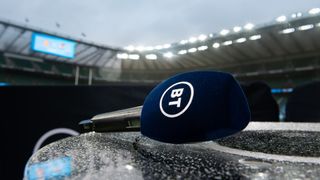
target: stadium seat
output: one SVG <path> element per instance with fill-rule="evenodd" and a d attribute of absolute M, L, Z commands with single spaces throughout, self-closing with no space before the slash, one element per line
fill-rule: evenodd
<path fill-rule="evenodd" d="M 315 81 L 313 82 L 308 83 L 295 87 L 291 95 L 289 96 L 286 107 L 286 121 L 295 122 L 320 122 L 320 81 Z"/>
<path fill-rule="evenodd" d="M 251 121 L 279 121 L 279 110 L 277 102 L 276 102 L 271 93 L 271 90 L 269 86 L 265 83 L 260 81 L 255 81 L 257 82 L 247 83 L 242 83 L 241 85 L 246 96 L 248 101 L 251 113 Z"/>
<path fill-rule="evenodd" d="M 48 72 L 52 72 L 52 65 L 50 63 L 44 62 L 32 62 L 35 64 L 42 70 Z"/>
<path fill-rule="evenodd" d="M 13 63 L 14 63 L 16 68 L 32 69 L 33 69 L 33 67 L 30 61 L 13 58 L 10 58 Z"/>
<path fill-rule="evenodd" d="M 79 75 L 81 76 L 88 77 L 89 75 L 89 68 L 88 68 L 83 67 L 79 69 Z"/>
<path fill-rule="evenodd" d="M 0 54 L 0 65 L 5 64 L 6 64 L 5 60 L 2 54 Z"/>
<path fill-rule="evenodd" d="M 56 67 L 61 74 L 67 74 L 72 75 L 73 73 L 73 67 L 67 64 L 62 64 L 63 63 L 59 64 L 56 64 Z"/>

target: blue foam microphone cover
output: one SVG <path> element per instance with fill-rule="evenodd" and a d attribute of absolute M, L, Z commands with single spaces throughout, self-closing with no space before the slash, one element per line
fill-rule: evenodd
<path fill-rule="evenodd" d="M 186 143 L 212 140 L 224 137 L 238 132 L 244 129 L 250 121 L 250 112 L 246 98 L 240 86 L 233 76 L 227 73 L 211 71 L 195 71 L 176 75 L 164 81 L 154 88 L 145 99 L 141 114 L 141 133 L 150 138 L 160 141 L 170 143 Z"/>

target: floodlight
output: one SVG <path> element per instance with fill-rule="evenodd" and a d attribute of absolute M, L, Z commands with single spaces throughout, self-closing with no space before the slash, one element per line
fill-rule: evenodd
<path fill-rule="evenodd" d="M 243 29 L 239 26 L 235 26 L 233 29 L 234 32 L 239 32 Z"/>
<path fill-rule="evenodd" d="M 296 13 L 293 13 L 291 16 L 291 18 L 297 18 L 302 16 L 302 13 L 300 12 Z"/>
<path fill-rule="evenodd" d="M 154 50 L 155 49 L 151 46 L 147 46 L 149 47 L 145 47 L 145 50 L 150 51 Z"/>
<path fill-rule="evenodd" d="M 212 47 L 215 48 L 219 48 L 220 46 L 220 44 L 218 43 L 213 43 Z"/>
<path fill-rule="evenodd" d="M 203 51 L 209 48 L 207 47 L 209 46 L 201 46 L 197 48 L 199 51 Z"/>
<path fill-rule="evenodd" d="M 144 51 L 145 49 L 145 47 L 143 46 L 140 46 L 136 47 L 136 50 L 139 51 Z"/>
<path fill-rule="evenodd" d="M 309 14 L 310 14 L 314 15 L 320 13 L 320 8 L 313 8 L 309 10 Z"/>
<path fill-rule="evenodd" d="M 128 58 L 133 60 L 137 60 L 141 57 L 137 54 L 129 54 Z"/>
<path fill-rule="evenodd" d="M 157 55 L 153 54 L 148 54 L 144 57 L 146 57 L 146 59 L 152 60 L 156 60 L 157 59 Z"/>
<path fill-rule="evenodd" d="M 246 38 L 240 38 L 236 40 L 236 43 L 242 43 L 246 41 Z"/>
<path fill-rule="evenodd" d="M 254 24 L 251 23 L 247 23 L 244 27 L 244 29 L 248 30 L 252 30 L 254 28 Z"/>
<path fill-rule="evenodd" d="M 227 46 L 232 44 L 232 41 L 230 40 L 223 42 L 222 45 Z"/>
<path fill-rule="evenodd" d="M 286 16 L 282 15 L 276 18 L 277 23 L 278 22 L 285 22 L 287 20 Z"/>
<path fill-rule="evenodd" d="M 184 44 L 188 43 L 188 40 L 182 40 L 181 39 L 180 44 Z"/>
<path fill-rule="evenodd" d="M 259 35 L 254 35 L 248 38 L 251 40 L 256 40 L 261 39 L 261 35 L 257 34 Z"/>
<path fill-rule="evenodd" d="M 187 52 L 187 50 L 181 50 L 177 53 L 181 55 L 188 53 Z"/>
<path fill-rule="evenodd" d="M 167 58 L 169 58 L 173 57 L 173 53 L 171 52 L 166 52 L 166 54 L 165 52 L 163 56 Z"/>
<path fill-rule="evenodd" d="M 131 45 L 124 48 L 129 51 L 134 51 L 135 49 L 135 47 Z"/>
<path fill-rule="evenodd" d="M 163 49 L 163 46 L 162 45 L 158 45 L 154 47 L 156 48 L 155 49 L 159 50 Z"/>
<path fill-rule="evenodd" d="M 201 34 L 200 36 L 199 34 L 198 40 L 203 41 L 207 39 L 207 36 L 203 34 Z"/>
<path fill-rule="evenodd" d="M 128 54 L 126 53 L 120 53 L 122 54 L 117 54 L 117 58 L 120 59 L 128 59 Z"/>
<path fill-rule="evenodd" d="M 171 44 L 165 44 L 164 43 L 163 48 L 170 48 L 171 46 Z"/>
<path fill-rule="evenodd" d="M 296 30 L 294 28 L 288 28 L 283 30 L 279 33 L 286 34 L 292 33 Z"/>
<path fill-rule="evenodd" d="M 312 24 L 306 24 L 308 25 L 303 25 L 298 27 L 298 30 L 302 31 L 311 29 L 315 26 Z"/>
<path fill-rule="evenodd" d="M 228 34 L 230 31 L 226 29 L 224 29 L 220 31 L 220 34 L 224 36 Z"/>
<path fill-rule="evenodd" d="M 193 53 L 197 51 L 197 48 L 192 48 L 188 50 L 188 52 Z"/>
<path fill-rule="evenodd" d="M 197 38 L 195 37 L 191 37 L 190 39 L 189 37 L 189 42 L 192 43 L 196 42 L 197 40 Z"/>

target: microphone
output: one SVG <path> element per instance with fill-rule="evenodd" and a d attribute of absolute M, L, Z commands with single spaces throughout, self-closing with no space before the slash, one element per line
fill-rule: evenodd
<path fill-rule="evenodd" d="M 222 72 L 208 71 L 194 71 L 192 72 L 182 73 L 165 80 L 154 88 L 145 99 L 143 106 L 97 115 L 87 122 L 83 121 L 80 125 L 90 130 L 101 131 L 109 130 L 114 131 L 112 124 L 118 126 L 121 131 L 135 131 L 139 130 L 139 125 L 142 134 L 152 139 L 168 143 L 188 143 L 212 140 L 228 136 L 243 130 L 248 124 L 250 120 L 250 113 L 248 104 L 245 96 L 241 88 L 238 83 L 231 74 Z M 109 127 L 105 123 L 111 123 Z"/>
<path fill-rule="evenodd" d="M 142 106 L 138 106 L 136 107 L 130 108 L 116 111 L 99 114 L 88 120 L 84 120 L 80 122 L 79 123 L 81 133 L 93 131 L 98 132 L 113 132 L 134 131 L 139 131 L 140 129 L 140 119 L 139 119 L 141 114 Z"/>

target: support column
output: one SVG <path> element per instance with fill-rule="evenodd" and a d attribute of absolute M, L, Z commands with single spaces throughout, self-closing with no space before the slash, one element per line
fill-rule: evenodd
<path fill-rule="evenodd" d="M 79 66 L 76 66 L 75 79 L 75 85 L 77 86 L 79 82 Z"/>
<path fill-rule="evenodd" d="M 92 75 L 93 71 L 92 73 L 92 68 L 89 68 L 89 74 L 88 81 L 88 85 L 91 86 L 92 84 Z"/>

